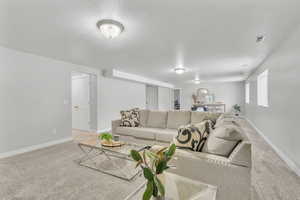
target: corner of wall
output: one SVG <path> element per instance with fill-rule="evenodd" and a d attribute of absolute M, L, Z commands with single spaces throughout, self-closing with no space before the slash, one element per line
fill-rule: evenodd
<path fill-rule="evenodd" d="M 255 130 L 273 149 L 282 160 L 287 164 L 289 168 L 299 176 L 300 176 L 300 169 L 296 163 L 291 159 L 282 151 L 275 145 L 264 135 L 262 131 L 257 128 L 253 122 L 246 117 L 244 117 L 247 121 Z"/>

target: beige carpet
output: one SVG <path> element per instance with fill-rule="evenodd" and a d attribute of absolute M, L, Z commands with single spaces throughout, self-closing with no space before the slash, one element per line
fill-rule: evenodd
<path fill-rule="evenodd" d="M 132 183 L 107 175 L 95 171 L 85 167 L 80 166 L 73 160 L 78 159 L 81 154 L 76 144 L 70 142 L 58 145 L 47 148 L 0 160 L 0 199 L 3 200 L 122 200 L 133 190 L 142 183 L 143 179 L 139 177 Z"/>
<path fill-rule="evenodd" d="M 80 151 L 74 143 L 69 142 L 40 150 L 0 160 L 0 200 L 95 200 L 122 200 L 129 193 L 141 183 L 143 179 L 139 178 L 134 182 L 130 184 L 126 181 L 79 166 L 73 161 L 80 156 Z M 284 163 L 264 140 L 252 129 L 248 123 L 242 122 L 249 135 L 253 143 L 253 173 L 252 200 L 300 200 L 300 178 L 288 168 L 286 164 Z M 78 131 L 73 131 L 74 138 L 78 141 L 87 138 L 96 137 L 95 133 L 85 133 Z"/>
<path fill-rule="evenodd" d="M 290 170 L 286 164 L 263 139 L 248 123 L 243 120 L 241 123 L 246 130 L 250 139 L 253 144 L 253 153 L 252 190 L 253 188 L 252 197 L 253 200 L 300 200 L 300 177 Z"/>

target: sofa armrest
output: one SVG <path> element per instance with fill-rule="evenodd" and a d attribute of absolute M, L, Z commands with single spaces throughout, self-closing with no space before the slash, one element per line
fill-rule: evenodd
<path fill-rule="evenodd" d="M 175 166 L 175 168 L 170 170 L 170 172 L 196 180 L 212 185 L 217 186 L 218 190 L 216 200 L 250 200 L 251 196 L 251 168 L 235 165 L 231 164 L 227 158 L 223 158 L 218 156 L 216 157 L 206 154 L 208 155 L 201 154 L 201 156 L 190 156 L 184 156 L 177 154 L 171 164 Z"/>
<path fill-rule="evenodd" d="M 251 146 L 252 146 L 250 142 L 248 141 L 243 141 L 236 147 L 229 157 L 230 162 L 233 164 L 247 167 L 251 168 L 252 164 L 252 155 Z"/>
<path fill-rule="evenodd" d="M 116 134 L 116 128 L 119 127 L 120 127 L 121 121 L 121 119 L 117 119 L 119 120 L 112 120 L 111 126 L 111 130 L 113 135 Z"/>

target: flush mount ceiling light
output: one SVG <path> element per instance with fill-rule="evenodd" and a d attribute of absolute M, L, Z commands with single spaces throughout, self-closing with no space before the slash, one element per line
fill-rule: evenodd
<path fill-rule="evenodd" d="M 195 79 L 194 82 L 196 84 L 200 84 L 201 83 L 199 79 Z"/>
<path fill-rule="evenodd" d="M 178 74 L 182 74 L 186 72 L 186 69 L 185 68 L 181 66 L 182 67 L 178 67 L 174 68 L 175 73 Z"/>
<path fill-rule="evenodd" d="M 107 38 L 110 39 L 112 39 L 120 35 L 124 30 L 124 26 L 120 22 L 110 19 L 104 19 L 97 22 L 97 26 L 102 34 Z"/>

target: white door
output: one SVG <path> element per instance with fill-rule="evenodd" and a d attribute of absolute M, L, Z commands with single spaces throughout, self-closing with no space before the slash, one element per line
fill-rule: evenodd
<path fill-rule="evenodd" d="M 146 108 L 152 110 L 157 110 L 158 108 L 158 88 L 159 87 L 155 86 L 146 85 Z"/>
<path fill-rule="evenodd" d="M 90 105 L 89 101 L 90 97 L 89 90 L 90 92 L 90 76 L 85 74 L 84 75 L 80 75 L 72 76 L 72 128 L 76 129 L 85 130 L 90 130 Z"/>

